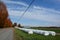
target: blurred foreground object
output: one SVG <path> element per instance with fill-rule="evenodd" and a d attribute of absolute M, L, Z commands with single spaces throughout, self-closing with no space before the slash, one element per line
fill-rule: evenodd
<path fill-rule="evenodd" d="M 1 1 L 0 2 L 0 28 L 12 27 L 12 23 L 8 17 L 9 17 L 7 9 L 5 4 Z"/>

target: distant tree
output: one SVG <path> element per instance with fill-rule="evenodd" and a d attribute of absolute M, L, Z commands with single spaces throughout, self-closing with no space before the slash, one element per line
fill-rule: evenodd
<path fill-rule="evenodd" d="M 17 26 L 17 23 L 15 23 L 14 22 L 13 27 Z"/>
<path fill-rule="evenodd" d="M 21 27 L 21 24 L 18 24 L 18 27 Z"/>

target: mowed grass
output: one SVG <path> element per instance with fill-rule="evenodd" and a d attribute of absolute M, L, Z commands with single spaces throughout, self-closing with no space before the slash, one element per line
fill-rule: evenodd
<path fill-rule="evenodd" d="M 20 30 L 16 29 L 15 30 L 15 40 L 60 40 L 60 35 L 52 36 L 51 35 L 47 36 L 42 35 L 38 34 L 29 34 Z"/>

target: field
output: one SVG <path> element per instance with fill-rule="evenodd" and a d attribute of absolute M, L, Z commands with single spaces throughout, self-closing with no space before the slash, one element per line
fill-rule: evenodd
<path fill-rule="evenodd" d="M 20 30 L 16 29 L 15 30 L 15 40 L 60 40 L 60 35 L 52 36 L 51 35 L 47 36 L 42 35 L 38 34 L 29 34 Z M 59 32 L 59 29 L 57 29 L 56 32 Z M 36 28 L 35 27 L 35 29 L 36 29 Z M 42 28 L 41 27 L 41 29 L 42 29 Z"/>
<path fill-rule="evenodd" d="M 43 30 L 52 31 L 56 31 L 54 32 L 60 33 L 60 28 L 56 27 L 55 28 L 53 27 L 32 27 L 32 29 L 36 29 Z"/>

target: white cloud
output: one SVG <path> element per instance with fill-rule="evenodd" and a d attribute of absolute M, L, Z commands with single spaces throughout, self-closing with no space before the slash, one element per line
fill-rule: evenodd
<path fill-rule="evenodd" d="M 52 22 L 56 24 L 44 24 L 47 25 L 55 25 L 60 24 L 60 14 L 59 16 L 60 12 L 60 11 L 59 11 L 52 9 L 42 7 L 38 6 L 32 6 L 34 7 L 28 10 L 32 10 L 30 11 L 32 12 L 28 11 L 27 11 L 25 15 L 24 14 L 24 18 L 32 19 L 37 20 L 41 20 L 49 22 Z M 19 11 L 15 10 L 12 10 L 12 8 L 8 8 L 9 15 L 13 16 L 13 17 L 17 16 L 15 17 L 20 17 L 24 11 L 20 11 L 20 10 Z M 27 7 L 28 5 L 25 3 L 21 2 L 17 2 L 9 0 L 2 0 L 6 3 L 9 3 L 22 5 Z M 18 8 L 20 7 L 16 8 L 17 9 L 23 9 L 25 10 L 25 8 Z M 36 22 L 35 25 L 37 25 Z M 32 23 L 31 25 L 33 25 Z M 26 25 L 26 24 L 25 23 L 25 25 Z M 27 23 L 27 25 L 28 25 L 28 24 Z M 29 25 L 30 25 L 30 24 L 29 23 Z M 39 24 L 38 23 L 38 25 L 39 25 Z"/>
<path fill-rule="evenodd" d="M 60 11 L 55 10 L 53 9 L 45 8 L 37 6 L 33 6 L 33 8 L 40 11 L 49 12 L 48 14 L 51 13 L 49 14 L 53 13 L 56 14 L 54 13 L 60 14 Z"/>
<path fill-rule="evenodd" d="M 53 22 L 60 23 L 60 19 L 57 19 L 57 17 L 60 17 L 60 16 L 56 15 L 38 15 L 31 13 L 27 12 L 24 17 L 26 18 L 38 20 L 48 21 L 49 22 Z"/>
<path fill-rule="evenodd" d="M 41 7 L 37 6 L 33 6 L 33 8 L 38 9 L 43 9 Z"/>
<path fill-rule="evenodd" d="M 12 10 L 8 10 L 9 15 L 16 16 L 21 16 L 23 12 L 22 11 L 20 12 L 21 11 Z"/>
<path fill-rule="evenodd" d="M 22 2 L 19 1 L 19 2 L 8 0 L 3 0 L 3 2 L 8 3 L 17 4 L 25 6 L 28 6 L 26 3 Z"/>
<path fill-rule="evenodd" d="M 60 15 L 58 15 L 60 12 L 55 10 L 46 8 L 34 6 L 32 10 L 31 11 L 33 12 L 27 11 L 26 14 L 25 13 L 24 18 L 33 19 L 37 20 L 41 20 L 51 22 L 58 23 L 59 25 L 60 21 Z M 19 16 L 20 17 L 24 11 L 21 11 L 9 10 L 9 14 L 15 16 Z M 41 9 L 41 10 L 40 11 L 40 9 Z"/>
<path fill-rule="evenodd" d="M 32 10 L 32 12 L 27 12 L 24 17 L 37 20 L 42 20 L 50 22 L 53 22 L 60 23 L 60 15 L 57 14 L 60 14 L 60 12 L 52 9 L 45 8 L 37 6 L 34 6 Z M 39 10 L 40 9 L 42 10 Z"/>

